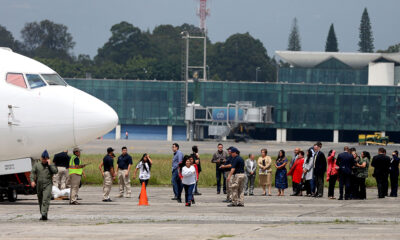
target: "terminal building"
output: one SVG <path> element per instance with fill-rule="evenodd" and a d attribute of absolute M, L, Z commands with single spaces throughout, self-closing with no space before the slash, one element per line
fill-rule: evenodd
<path fill-rule="evenodd" d="M 251 134 L 254 139 L 275 140 L 279 142 L 313 140 L 340 142 L 356 142 L 360 133 L 382 132 L 393 142 L 400 142 L 400 54 L 370 53 L 341 53 L 277 51 L 276 55 L 287 63 L 278 69 L 276 83 L 214 81 L 199 81 L 196 96 L 202 106 L 222 106 L 239 101 L 248 101 L 255 102 L 256 106 L 272 105 L 274 109 L 272 118 L 274 123 L 266 125 L 258 124 Z M 129 139 L 184 140 L 188 138 L 185 123 L 185 81 L 121 80 L 75 79 L 65 79 L 69 84 L 93 95 L 106 102 L 115 109 L 119 116 L 120 123 L 115 133 L 110 133 L 109 137 L 125 137 L 125 132 L 129 133 Z M 194 82 L 189 82 L 188 103 L 194 100 Z M 206 128 L 204 137 L 208 137 Z"/>

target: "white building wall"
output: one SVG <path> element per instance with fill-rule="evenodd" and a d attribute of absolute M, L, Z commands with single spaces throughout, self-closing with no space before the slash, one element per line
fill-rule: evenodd
<path fill-rule="evenodd" d="M 378 62 L 377 63 L 371 62 L 369 64 L 368 81 L 368 85 L 379 86 L 393 86 L 394 84 L 394 63 Z"/>

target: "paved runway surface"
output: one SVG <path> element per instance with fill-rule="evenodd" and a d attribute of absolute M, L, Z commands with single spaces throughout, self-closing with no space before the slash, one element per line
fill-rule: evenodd
<path fill-rule="evenodd" d="M 143 153 L 147 152 L 153 154 L 159 153 L 162 154 L 172 154 L 171 146 L 173 142 L 163 141 L 139 140 L 97 140 L 82 146 L 84 154 L 102 154 L 106 153 L 106 149 L 111 146 L 116 149 L 116 152 L 120 152 L 122 146 L 127 146 L 130 152 Z M 239 142 L 241 143 L 236 143 L 233 141 L 222 142 L 227 149 L 230 146 L 234 146 L 238 147 L 242 154 L 253 153 L 259 155 L 262 148 L 267 148 L 271 156 L 276 156 L 280 149 L 284 149 L 291 156 L 295 147 L 299 147 L 304 150 L 312 146 L 316 142 L 296 142 L 278 143 L 274 141 L 251 141 L 247 143 Z M 355 147 L 359 153 L 364 150 L 368 151 L 373 155 L 377 154 L 377 150 L 380 146 L 361 146 L 356 143 L 340 143 L 336 144 L 328 142 L 322 142 L 323 146 L 322 150 L 326 155 L 330 149 L 334 149 L 339 152 L 343 151 L 343 147 L 346 146 Z M 199 148 L 200 153 L 207 153 L 211 154 L 216 151 L 218 142 L 212 141 L 190 142 L 182 141 L 178 143 L 184 153 L 191 153 L 191 147 L 196 144 Z M 399 144 L 385 146 L 389 155 L 393 150 L 400 149 L 400 145 Z"/>
<path fill-rule="evenodd" d="M 306 239 L 400 239 L 400 199 L 396 198 L 376 199 L 376 189 L 368 189 L 368 200 L 363 201 L 359 200 L 341 201 L 324 198 L 261 196 L 261 189 L 256 189 L 255 196 L 245 196 L 245 208 L 228 208 L 222 201 L 225 195 L 217 195 L 215 188 L 204 188 L 199 190 L 204 194 L 196 197 L 196 204 L 189 208 L 170 199 L 173 191 L 168 187 L 149 187 L 148 191 L 150 206 L 137 206 L 139 188 L 133 188 L 134 197 L 117 199 L 110 203 L 102 203 L 102 187 L 96 187 L 84 186 L 78 195 L 82 198 L 80 206 L 69 206 L 68 201 L 56 200 L 51 202 L 49 222 L 42 222 L 38 220 L 40 216 L 36 196 L 19 196 L 20 200 L 15 203 L 0 202 L 0 239 L 146 239 Z M 117 186 L 113 186 L 112 196 L 117 195 Z M 288 189 L 287 194 L 292 191 Z"/>

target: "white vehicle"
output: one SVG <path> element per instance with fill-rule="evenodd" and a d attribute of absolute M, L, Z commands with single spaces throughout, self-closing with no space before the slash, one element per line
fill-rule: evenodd
<path fill-rule="evenodd" d="M 115 111 L 108 105 L 96 98 L 67 84 L 56 72 L 45 65 L 34 60 L 16 53 L 7 48 L 0 48 L 0 187 L 9 187 L 2 175 L 27 172 L 31 170 L 31 159 L 38 159 L 43 151 L 47 149 L 49 153 L 56 153 L 68 148 L 84 144 L 111 131 L 118 124 L 118 117 Z"/>

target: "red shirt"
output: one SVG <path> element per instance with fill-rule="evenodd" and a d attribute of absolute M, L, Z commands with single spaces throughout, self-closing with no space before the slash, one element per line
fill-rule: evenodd
<path fill-rule="evenodd" d="M 330 156 L 328 156 L 327 163 L 328 161 L 327 177 L 327 181 L 329 181 L 330 176 L 333 176 L 338 174 L 338 167 L 336 163 L 335 152 L 334 150 Z"/>
<path fill-rule="evenodd" d="M 299 184 L 301 181 L 303 173 L 303 170 L 304 158 L 300 158 L 296 160 L 294 164 L 290 170 L 287 175 L 292 175 L 292 181 Z"/>

